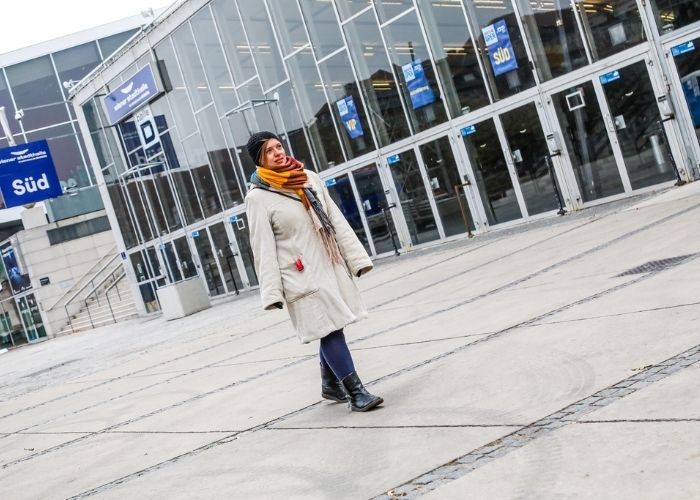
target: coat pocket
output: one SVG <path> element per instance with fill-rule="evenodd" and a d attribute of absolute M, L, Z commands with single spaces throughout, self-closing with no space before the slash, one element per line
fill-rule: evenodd
<path fill-rule="evenodd" d="M 303 295 L 288 303 L 288 310 L 292 324 L 301 342 L 305 343 L 322 338 L 335 329 L 333 324 L 319 296 L 319 290 L 317 289 L 309 293 Z"/>

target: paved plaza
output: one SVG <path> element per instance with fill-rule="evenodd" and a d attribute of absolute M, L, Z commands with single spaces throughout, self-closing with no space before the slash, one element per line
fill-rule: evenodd
<path fill-rule="evenodd" d="M 256 291 L 217 301 L 211 309 L 177 321 L 145 318 L 0 353 L 0 500 L 88 498 L 113 499 L 350 499 L 427 497 L 434 499 L 529 498 L 698 499 L 700 482 L 700 182 L 637 198 L 381 260 L 373 272 L 359 280 L 371 317 L 346 329 L 361 378 L 387 403 L 364 415 L 321 399 L 316 344 L 299 345 L 284 311 L 262 312 Z"/>

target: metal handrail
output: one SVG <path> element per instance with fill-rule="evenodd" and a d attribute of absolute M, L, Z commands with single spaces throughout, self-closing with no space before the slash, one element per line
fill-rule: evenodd
<path fill-rule="evenodd" d="M 126 272 L 123 272 L 119 277 L 115 279 L 114 283 L 107 288 L 104 293 L 110 313 L 112 319 L 116 324 L 116 318 L 113 311 L 109 298 L 109 294 L 114 287 L 116 287 L 122 279 L 126 276 Z M 121 294 L 117 286 L 117 293 L 117 294 L 121 302 Z M 89 313 L 89 304 L 87 304 L 88 311 Z"/>
<path fill-rule="evenodd" d="M 102 263 L 105 257 L 109 256 L 113 252 L 117 249 L 114 246 L 111 250 L 104 255 L 86 272 L 81 277 L 78 281 L 79 283 L 88 276 L 92 275 L 93 277 L 104 271 L 119 255 L 117 254 L 112 256 L 108 262 L 101 267 L 98 271 L 94 271 L 96 267 Z M 46 309 L 47 313 L 55 308 L 70 294 L 74 287 L 71 287 L 71 289 L 67 290 L 53 305 Z"/>
<path fill-rule="evenodd" d="M 97 286 L 101 285 L 104 281 L 116 272 L 117 270 L 123 267 L 120 265 L 113 269 L 96 287 L 94 284 L 94 277 L 74 293 L 66 302 L 65 307 L 69 304 L 84 290 L 90 285 L 93 285 L 93 289 L 86 297 L 90 296 Z M 115 259 L 119 257 L 118 255 L 115 255 L 109 262 L 93 275 L 97 276 L 110 266 Z"/>
<path fill-rule="evenodd" d="M 86 308 L 91 325 L 94 329 L 94 325 L 92 318 L 88 301 L 91 296 L 97 293 L 98 289 L 106 282 L 115 275 L 118 271 L 122 271 L 122 275 L 118 278 L 113 280 L 115 282 L 110 287 L 115 283 L 122 279 L 125 273 L 121 264 L 101 280 L 98 284 L 93 286 L 93 288 L 81 301 Z M 72 302 L 80 291 L 82 291 L 89 283 L 88 283 L 78 292 L 72 296 L 70 300 L 65 304 L 64 309 L 68 323 L 71 328 L 71 332 L 75 332 L 72 321 L 73 319 L 68 311 L 68 307 Z M 99 298 L 96 299 L 99 306 Z M 111 303 L 110 308 L 111 310 Z"/>

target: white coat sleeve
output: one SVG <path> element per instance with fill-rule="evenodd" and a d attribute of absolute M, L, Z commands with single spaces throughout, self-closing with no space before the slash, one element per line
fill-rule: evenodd
<path fill-rule="evenodd" d="M 259 280 L 262 305 L 265 310 L 276 309 L 275 304 L 279 302 L 284 303 L 284 299 L 280 271 L 278 263 L 275 237 L 266 207 L 254 196 L 246 199 L 247 209 L 247 214 L 250 226 L 250 240 L 254 258 L 255 268 Z"/>
<path fill-rule="evenodd" d="M 351 272 L 355 276 L 359 276 L 368 272 L 373 269 L 373 264 L 364 247 L 345 217 L 332 199 L 325 184 L 319 179 L 323 196 L 323 202 L 326 207 L 329 217 L 336 231 L 336 239 L 342 255 Z"/>

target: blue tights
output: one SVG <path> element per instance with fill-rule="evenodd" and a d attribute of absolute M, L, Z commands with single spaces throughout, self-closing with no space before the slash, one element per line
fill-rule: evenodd
<path fill-rule="evenodd" d="M 340 381 L 355 370 L 352 358 L 344 336 L 343 330 L 339 329 L 320 339 L 320 359 L 321 363 L 330 368 Z"/>

